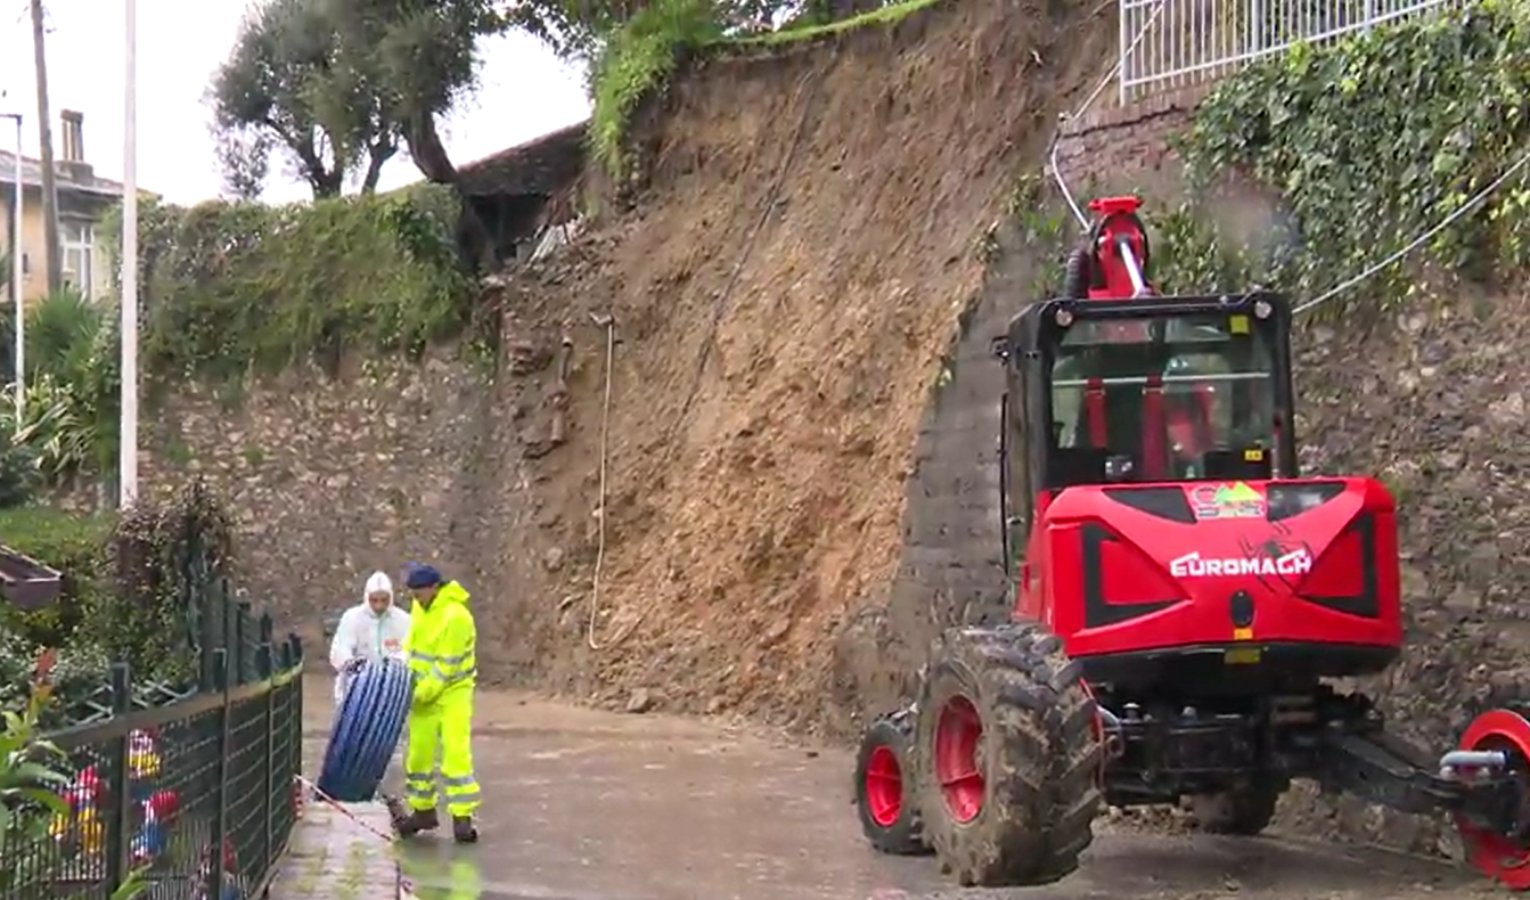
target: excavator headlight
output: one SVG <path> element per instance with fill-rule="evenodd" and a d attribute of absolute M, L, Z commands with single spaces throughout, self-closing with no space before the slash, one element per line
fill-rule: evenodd
<path fill-rule="evenodd" d="M 1074 320 L 1074 315 L 1069 309 L 1058 309 L 1054 317 L 1056 323 L 1059 327 L 1066 328 L 1070 326 Z"/>
<path fill-rule="evenodd" d="M 1255 317 L 1261 320 L 1268 319 L 1273 312 L 1273 306 L 1267 301 L 1263 300 L 1259 300 L 1255 302 L 1253 310 Z"/>

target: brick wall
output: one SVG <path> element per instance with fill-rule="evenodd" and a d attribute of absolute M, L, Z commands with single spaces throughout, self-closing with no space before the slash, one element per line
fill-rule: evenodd
<path fill-rule="evenodd" d="M 1206 95 L 1209 87 L 1201 86 L 1163 94 L 1123 107 L 1103 109 L 1089 113 L 1065 125 L 1057 150 L 1058 167 L 1074 192 L 1084 192 L 1091 182 L 1113 190 L 1141 189 L 1147 191 L 1176 188 L 1180 180 L 1180 161 L 1167 139 L 1187 127 L 1196 104 Z"/>

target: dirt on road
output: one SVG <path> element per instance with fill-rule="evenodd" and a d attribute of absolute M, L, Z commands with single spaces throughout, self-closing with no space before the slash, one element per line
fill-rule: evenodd
<path fill-rule="evenodd" d="M 1103 822 L 1080 871 L 1058 884 L 1034 889 L 962 890 L 941 874 L 935 859 L 878 856 L 863 842 L 851 803 L 853 759 L 846 751 L 805 748 L 757 728 L 661 715 L 624 715 L 562 705 L 516 693 L 480 691 L 476 721 L 476 770 L 484 790 L 480 845 L 460 848 L 442 834 L 401 845 L 403 870 L 421 900 L 544 898 L 599 900 L 939 900 L 945 898 L 1052 900 L 1267 898 L 1271 900 L 1351 900 L 1491 896 L 1495 891 L 1466 871 L 1386 852 L 1318 844 L 1280 837 L 1244 839 L 1146 833 Z M 319 739 L 328 725 L 328 681 L 311 677 L 309 735 Z"/>

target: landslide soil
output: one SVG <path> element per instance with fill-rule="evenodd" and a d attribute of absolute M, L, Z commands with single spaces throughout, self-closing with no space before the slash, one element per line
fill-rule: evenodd
<path fill-rule="evenodd" d="M 832 702 L 835 635 L 858 609 L 884 595 L 899 559 L 905 493 L 916 429 L 961 315 L 981 288 L 979 239 L 1019 171 L 1036 168 L 1059 113 L 1100 77 L 1113 31 L 1103 11 L 985 0 L 943 5 L 901 21 L 763 57 L 716 59 L 693 65 L 639 121 L 641 180 L 635 205 L 543 266 L 516 275 L 505 290 L 506 337 L 529 346 L 570 347 L 566 393 L 556 385 L 556 365 L 542 370 L 538 389 L 564 410 L 566 438 L 528 469 L 536 526 L 516 552 L 542 558 L 502 629 L 539 683 L 599 700 L 696 712 L 733 712 L 808 729 L 844 727 L 847 713 Z M 599 474 L 606 332 L 590 314 L 614 315 L 616 336 L 607 454 L 606 538 L 592 651 L 587 633 L 600 517 Z"/>

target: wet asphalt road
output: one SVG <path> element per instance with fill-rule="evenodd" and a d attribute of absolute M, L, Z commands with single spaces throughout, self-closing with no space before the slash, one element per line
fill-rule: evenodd
<path fill-rule="evenodd" d="M 1395 855 L 1270 838 L 1249 839 L 1114 832 L 1102 827 L 1080 870 L 1059 884 L 1033 889 L 961 890 L 941 875 L 933 858 L 894 858 L 873 853 L 862 839 L 851 802 L 852 757 L 843 751 L 807 751 L 747 730 L 669 716 L 628 716 L 554 704 L 511 693 L 479 691 L 475 738 L 476 767 L 485 795 L 478 846 L 456 847 L 447 833 L 404 844 L 403 866 L 420 900 L 509 900 L 523 898 L 574 900 L 1083 900 L 1216 900 L 1236 898 L 1335 900 L 1487 897 L 1497 893 L 1465 870 Z M 317 738 L 328 725 L 328 685 L 312 678 L 310 734 Z"/>

